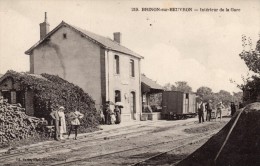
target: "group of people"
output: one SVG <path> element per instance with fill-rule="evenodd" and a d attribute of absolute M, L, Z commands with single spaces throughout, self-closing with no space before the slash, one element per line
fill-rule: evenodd
<path fill-rule="evenodd" d="M 75 131 L 75 135 L 74 139 L 76 140 L 77 139 L 78 129 L 80 125 L 80 123 L 79 119 L 82 119 L 84 115 L 75 109 L 72 113 L 71 111 L 66 117 L 64 113 L 65 108 L 62 106 L 58 106 L 58 109 L 52 109 L 52 111 L 50 114 L 51 117 L 54 121 L 54 131 L 55 129 L 54 136 L 55 140 L 58 140 L 65 139 L 63 135 L 67 133 L 66 126 L 66 118 L 68 118 L 70 125 L 67 138 L 68 140 L 73 129 Z M 119 105 L 115 105 L 115 109 L 114 110 L 110 109 L 110 104 L 106 104 L 104 109 L 102 105 L 99 112 L 100 116 L 100 124 L 109 124 L 107 125 L 116 124 L 120 124 L 121 120 L 121 108 L 123 107 Z"/>
<path fill-rule="evenodd" d="M 123 106 L 115 105 L 115 109 L 113 111 L 110 107 L 110 104 L 106 104 L 106 106 L 104 109 L 102 105 L 101 104 L 99 112 L 100 116 L 100 124 L 109 124 L 107 125 L 116 124 L 120 124 L 121 122 L 121 107 Z"/>
<path fill-rule="evenodd" d="M 67 134 L 66 125 L 66 121 L 64 112 L 65 108 L 63 106 L 59 106 L 58 109 L 54 109 L 50 114 L 51 117 L 54 121 L 54 126 L 55 132 L 54 134 L 55 140 L 60 140 L 65 138 L 63 136 L 66 132 Z M 68 114 L 68 116 L 70 123 L 70 128 L 69 130 L 67 139 L 69 139 L 71 133 L 74 128 L 75 132 L 75 135 L 74 139 L 76 140 L 77 139 L 77 135 L 78 127 L 80 126 L 80 122 L 79 119 L 83 118 L 84 115 L 78 111 L 76 110 L 74 110 L 74 111 Z"/>
<path fill-rule="evenodd" d="M 209 102 L 203 103 L 202 99 L 201 99 L 198 105 L 198 113 L 199 123 L 203 123 L 204 121 L 204 112 L 206 112 L 206 121 L 209 121 L 213 118 L 211 117 L 213 108 L 212 100 L 207 101 Z M 216 111 L 215 120 L 217 120 L 219 116 L 221 121 L 222 119 L 222 112 L 225 107 L 222 102 L 221 100 L 220 102 L 216 104 L 215 109 L 216 107 Z M 230 108 L 231 110 L 231 116 L 233 116 L 235 114 L 236 110 L 236 106 L 234 102 L 231 102 Z M 241 102 L 239 102 L 239 109 L 243 107 Z"/>
<path fill-rule="evenodd" d="M 204 112 L 206 112 L 206 121 L 210 121 L 212 119 L 211 114 L 212 114 L 213 106 L 212 102 L 210 99 L 208 102 L 204 103 L 203 102 L 201 99 L 198 106 L 198 113 L 199 123 L 203 123 L 204 121 Z M 216 119 L 217 119 L 219 113 L 220 117 L 220 121 L 222 117 L 222 109 L 224 108 L 224 104 L 223 106 L 222 102 L 220 102 L 217 104 L 217 108 Z"/>
<path fill-rule="evenodd" d="M 213 106 L 212 102 L 211 100 L 207 101 L 209 102 L 203 103 L 201 99 L 198 106 L 199 123 L 205 122 L 204 121 L 204 112 L 206 112 L 206 121 L 210 121 L 212 119 L 211 114 L 212 114 Z M 215 116 L 216 120 L 217 120 L 219 116 L 221 121 L 222 119 L 222 112 L 224 108 L 225 110 L 225 107 L 222 102 L 221 100 L 220 102 L 216 104 L 215 109 L 216 107 L 216 114 Z M 231 116 L 233 116 L 234 115 L 236 111 L 236 107 L 234 102 L 231 102 L 230 109 L 231 107 Z M 241 107 L 241 103 L 239 107 L 239 108 Z"/>

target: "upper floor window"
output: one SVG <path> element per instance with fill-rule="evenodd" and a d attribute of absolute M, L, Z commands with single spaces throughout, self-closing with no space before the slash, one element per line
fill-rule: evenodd
<path fill-rule="evenodd" d="M 130 76 L 135 77 L 135 71 L 134 60 L 130 59 Z"/>
<path fill-rule="evenodd" d="M 114 73 L 116 74 L 120 74 L 119 61 L 119 57 L 120 56 L 116 55 L 114 57 Z"/>
<path fill-rule="evenodd" d="M 67 39 L 67 34 L 65 33 L 63 33 L 63 38 L 66 39 Z"/>

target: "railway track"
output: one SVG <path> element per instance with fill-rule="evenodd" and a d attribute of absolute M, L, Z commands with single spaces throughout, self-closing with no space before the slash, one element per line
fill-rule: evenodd
<path fill-rule="evenodd" d="M 176 146 L 176 145 L 172 148 L 171 149 L 164 152 L 157 153 L 157 154 L 141 160 L 129 165 L 136 166 L 149 160 L 164 154 L 177 149 L 183 147 L 187 145 L 195 142 L 209 137 L 215 134 L 218 131 L 214 131 L 207 134 L 206 133 L 194 135 L 183 138 L 176 139 L 167 141 L 159 142 L 154 143 L 142 146 L 132 147 L 134 148 L 129 148 L 125 149 L 102 154 L 89 157 L 81 156 L 83 157 L 78 157 L 77 159 L 73 159 L 55 163 L 51 164 L 51 166 L 62 165 L 71 165 L 75 164 L 78 165 L 81 163 L 88 165 L 87 164 L 83 162 L 88 162 L 94 159 L 97 159 L 115 155 L 117 154 L 121 155 L 126 152 L 134 151 L 140 151 L 141 149 L 145 149 L 149 151 L 149 148 L 154 147 L 152 148 L 156 148 L 158 145 L 158 148 L 161 148 L 163 144 L 164 146 L 168 146 L 169 142 L 170 143 L 172 144 L 174 142 L 177 144 L 181 144 Z M 188 142 L 183 144 L 181 142 L 186 140 L 190 140 L 191 139 L 193 140 Z M 199 139 L 194 139 L 192 138 L 198 138 L 199 136 Z"/>
<path fill-rule="evenodd" d="M 147 162 L 161 156 L 166 155 L 166 154 L 174 151 L 178 149 L 186 146 L 191 144 L 192 143 L 198 142 L 205 139 L 209 138 L 216 133 L 211 133 L 213 134 L 208 135 L 192 141 L 190 142 L 188 142 L 179 146 L 177 146 L 173 148 L 171 148 L 171 149 L 164 152 L 159 153 L 155 155 L 154 155 L 142 160 L 128 166 L 137 166 L 146 165 Z M 177 159 L 177 161 L 175 161 L 175 162 L 170 165 L 173 166 L 180 162 L 183 159 Z"/>
<path fill-rule="evenodd" d="M 4 161 L 13 158 L 17 158 L 20 156 L 22 157 L 27 154 L 35 154 L 33 153 L 42 154 L 51 151 L 51 150 L 56 151 L 65 147 L 74 147 L 78 146 L 85 147 L 92 146 L 94 145 L 90 143 L 100 140 L 104 140 L 103 143 L 110 141 L 108 140 L 114 141 L 117 139 L 124 139 L 128 137 L 129 138 L 135 136 L 139 134 L 146 134 L 153 131 L 154 126 L 152 130 L 150 126 L 143 126 L 137 125 L 135 126 L 125 127 L 125 129 L 119 128 L 118 129 L 113 131 L 115 133 L 120 130 L 121 132 L 124 131 L 126 132 L 124 133 L 111 135 L 110 130 L 96 138 L 92 137 L 96 135 L 94 134 L 88 135 L 84 137 L 82 137 L 78 140 L 75 140 L 67 142 L 66 141 L 62 143 L 58 142 L 59 144 L 54 146 L 53 144 L 43 146 L 41 145 L 28 148 L 25 148 L 17 150 L 13 150 L 11 154 L 4 153 L 0 153 L 0 161 Z M 129 129 L 132 129 L 138 127 L 146 127 L 147 129 L 139 131 L 129 132 L 128 133 Z M 185 123 L 185 125 L 185 126 L 193 124 L 195 122 L 187 122 L 189 123 Z M 172 127 L 183 125 L 184 123 L 179 123 L 175 125 Z M 84 143 L 89 143 L 85 146 Z M 106 138 L 108 139 L 103 139 Z"/>
<path fill-rule="evenodd" d="M 21 151 L 14 152 L 11 154 L 4 154 L 0 156 L 0 161 L 15 157 L 21 156 L 27 154 L 31 154 L 35 153 L 39 154 L 40 153 L 44 153 L 48 152 L 52 150 L 58 150 L 65 147 L 74 147 L 80 144 L 86 143 L 92 143 L 90 142 L 101 140 L 108 141 L 111 139 L 122 138 L 122 139 L 126 137 L 130 134 L 140 133 L 140 131 L 137 131 L 133 132 L 128 132 L 124 134 L 109 135 L 101 136 L 97 138 L 90 139 L 86 138 L 83 138 L 74 142 L 69 142 L 61 144 L 54 146 L 43 147 L 39 146 L 33 148 L 20 150 Z M 150 129 L 146 129 L 146 130 L 141 131 L 145 133 L 149 131 L 150 131 Z M 84 147 L 90 146 L 94 146 L 92 145 L 88 145 Z"/>
<path fill-rule="evenodd" d="M 110 135 L 112 131 L 116 133 L 118 131 L 127 131 L 133 128 L 140 127 L 145 127 L 137 123 L 137 125 L 127 126 L 121 127 L 121 128 L 106 130 L 108 131 L 100 131 L 93 133 L 91 133 L 87 135 L 78 137 L 78 138 L 79 139 L 71 141 L 73 140 L 69 139 L 71 140 L 63 140 L 59 142 L 56 141 L 52 143 L 45 145 L 38 145 L 30 147 L 14 149 L 14 150 L 3 152 L 0 153 L 0 159 L 1 161 L 1 157 L 6 156 L 11 153 L 13 154 L 16 153 L 26 151 L 28 151 L 44 147 L 46 148 L 50 147 L 48 148 L 63 146 L 72 143 L 76 144 L 79 143 L 86 141 L 91 140 L 93 140 L 89 138 L 92 138 L 97 135 L 101 137 L 112 136 Z M 66 144 L 63 143 L 66 142 Z M 92 139 L 95 140 L 97 139 Z M 87 140 L 86 139 L 87 137 Z"/>

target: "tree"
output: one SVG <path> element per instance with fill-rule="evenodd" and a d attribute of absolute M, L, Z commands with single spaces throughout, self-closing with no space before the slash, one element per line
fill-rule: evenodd
<path fill-rule="evenodd" d="M 214 96 L 213 95 L 212 89 L 208 87 L 204 86 L 203 86 L 197 89 L 197 95 L 198 95 L 203 98 L 204 101 L 213 100 Z"/>
<path fill-rule="evenodd" d="M 176 89 L 175 85 L 170 84 L 172 83 L 168 83 L 164 85 L 163 88 L 163 89 L 167 91 L 171 91 L 176 90 Z"/>
<path fill-rule="evenodd" d="M 252 76 L 252 80 L 248 81 L 246 85 L 243 86 L 243 93 L 244 93 L 243 97 L 243 101 L 245 101 L 247 103 L 256 102 L 254 101 L 259 101 L 260 99 L 260 77 L 256 76 Z"/>
<path fill-rule="evenodd" d="M 220 90 L 219 92 L 214 94 L 214 100 L 215 102 L 219 102 L 222 101 L 225 106 L 226 104 L 226 106 L 230 104 L 230 102 L 232 102 L 233 97 L 230 93 L 230 92 L 224 90 Z"/>
<path fill-rule="evenodd" d="M 202 97 L 206 95 L 212 95 L 212 93 L 213 93 L 211 88 L 205 86 L 201 86 L 201 87 L 197 89 L 197 94 L 201 96 Z"/>
<path fill-rule="evenodd" d="M 175 82 L 175 85 L 174 85 L 170 83 L 168 83 L 163 86 L 164 90 L 171 91 L 177 91 L 188 92 L 192 92 L 192 88 L 190 87 L 186 81 L 179 81 Z"/>
<path fill-rule="evenodd" d="M 242 39 L 244 50 L 239 55 L 245 62 L 249 69 L 250 70 L 256 73 L 260 74 L 260 41 L 259 39 L 257 43 L 254 52 L 250 47 L 250 50 L 246 51 L 245 50 L 246 45 L 252 46 L 252 43 L 250 38 L 248 38 L 248 43 L 246 43 L 247 40 L 245 34 L 244 36 L 243 34 Z"/>
<path fill-rule="evenodd" d="M 177 81 L 179 82 L 175 82 L 176 86 L 176 90 L 178 91 L 187 92 L 192 92 L 192 88 L 190 87 L 186 81 Z"/>
<path fill-rule="evenodd" d="M 251 50 L 252 42 L 250 38 L 248 38 L 248 42 L 246 42 L 247 40 L 245 35 L 243 35 L 242 38 L 243 47 L 244 47 L 243 51 L 239 55 L 245 62 L 249 69 L 250 70 L 256 73 L 256 75 L 254 75 L 250 78 L 244 79 L 242 79 L 247 81 L 245 83 L 241 85 L 236 85 L 242 90 L 243 90 L 244 95 L 243 96 L 243 101 L 247 103 L 248 103 L 260 100 L 260 76 L 259 78 L 260 72 L 260 40 L 257 41 L 255 50 Z M 246 44 L 250 46 L 250 49 L 247 51 L 245 51 Z"/>
<path fill-rule="evenodd" d="M 238 102 L 242 102 L 243 94 L 243 92 L 236 92 L 238 93 L 234 92 L 233 93 L 233 101 L 237 103 Z"/>

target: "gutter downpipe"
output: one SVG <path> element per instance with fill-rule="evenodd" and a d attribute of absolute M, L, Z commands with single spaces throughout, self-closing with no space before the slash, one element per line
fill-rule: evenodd
<path fill-rule="evenodd" d="M 110 97 L 109 92 L 109 55 L 108 57 L 109 50 L 106 50 L 105 54 L 105 58 L 106 70 L 106 86 L 107 84 L 106 89 L 106 101 L 110 101 L 110 99 L 109 95 Z"/>
<path fill-rule="evenodd" d="M 141 122 L 142 112 L 142 102 L 143 98 L 142 100 L 143 95 L 142 97 L 141 84 L 141 67 L 140 69 L 141 65 L 141 59 L 139 59 L 139 64 L 138 62 L 139 67 L 138 65 L 139 69 L 139 90 L 140 96 L 139 94 L 140 98 L 139 100 L 140 106 L 139 108 L 140 112 L 140 119 L 139 119 Z"/>

